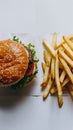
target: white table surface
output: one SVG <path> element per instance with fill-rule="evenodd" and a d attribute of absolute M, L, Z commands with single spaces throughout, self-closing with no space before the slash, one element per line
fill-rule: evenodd
<path fill-rule="evenodd" d="M 42 34 L 55 32 L 55 31 L 60 34 L 69 34 L 73 33 L 73 15 L 72 17 L 73 11 L 73 0 L 0 0 L 0 35 L 5 33 L 13 33 L 11 32 L 18 33 L 27 33 Z M 0 130 L 48 130 L 73 130 L 73 104 L 69 96 L 64 96 L 64 105 L 62 109 L 58 109 L 56 97 L 49 97 L 44 103 L 42 100 L 40 92 L 40 88 L 38 88 L 39 94 L 38 98 L 31 95 L 27 96 L 7 97 L 1 96 L 0 99 Z M 31 87 L 31 91 L 33 92 L 33 90 Z M 15 101 L 12 103 L 13 99 Z"/>
<path fill-rule="evenodd" d="M 73 15 L 72 17 L 73 9 L 73 0 L 0 0 L 0 33 L 12 32 L 16 32 L 21 33 L 19 32 L 32 33 L 30 32 L 37 33 L 45 33 L 50 32 L 50 33 L 55 31 L 59 33 L 73 33 Z"/>

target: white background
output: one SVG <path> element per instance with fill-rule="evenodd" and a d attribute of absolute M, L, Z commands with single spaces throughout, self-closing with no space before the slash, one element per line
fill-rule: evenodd
<path fill-rule="evenodd" d="M 37 33 L 46 33 L 46 32 L 50 33 L 55 31 L 59 33 L 73 33 L 73 0 L 0 0 L 0 31 L 1 33 L 14 32 L 21 32 L 32 33 L 30 32 Z"/>
<path fill-rule="evenodd" d="M 0 34 L 9 33 L 27 33 L 42 34 L 55 32 L 62 34 L 69 34 L 73 33 L 73 0 L 0 0 Z M 0 130 L 70 130 L 68 129 L 73 130 L 73 104 L 70 98 L 68 97 L 64 97 L 64 105 L 62 109 L 59 109 L 57 103 L 56 97 L 49 97 L 44 103 L 42 100 L 41 96 L 37 97 L 34 97 L 30 95 L 31 96 L 15 97 L 8 97 L 0 97 Z M 11 106 L 9 105 L 13 99 L 15 104 Z M 39 86 L 36 86 L 39 87 L 37 91 L 41 91 Z M 18 98 L 20 99 L 18 102 Z"/>

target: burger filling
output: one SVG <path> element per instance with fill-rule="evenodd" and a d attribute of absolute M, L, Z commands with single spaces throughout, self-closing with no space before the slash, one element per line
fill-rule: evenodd
<path fill-rule="evenodd" d="M 17 88 L 21 88 L 25 86 L 26 86 L 26 84 L 30 82 L 35 76 L 36 78 L 36 75 L 38 72 L 37 64 L 39 60 L 36 55 L 36 52 L 34 48 L 36 47 L 30 43 L 26 46 L 23 44 L 28 54 L 29 64 L 28 63 L 28 68 L 24 77 L 17 83 L 11 86 L 12 88 L 16 89 Z M 14 35 L 13 40 L 21 43 L 22 45 L 22 42 L 18 40 L 20 39 L 16 38 L 16 35 L 15 37 Z"/>

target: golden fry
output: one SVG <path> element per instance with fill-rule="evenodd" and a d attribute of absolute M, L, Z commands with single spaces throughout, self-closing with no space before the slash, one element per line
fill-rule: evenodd
<path fill-rule="evenodd" d="M 55 76 L 55 60 L 52 56 L 51 65 L 51 76 L 53 80 Z M 57 33 L 53 33 L 52 44 L 52 46 L 55 50 L 57 39 Z"/>
<path fill-rule="evenodd" d="M 73 52 L 67 44 L 63 44 L 63 48 L 64 48 L 68 56 L 73 60 Z"/>
<path fill-rule="evenodd" d="M 49 95 L 52 84 L 51 76 L 48 81 L 47 85 L 43 93 L 43 99 L 47 98 L 48 94 Z"/>
<path fill-rule="evenodd" d="M 63 71 L 63 66 L 59 60 L 59 69 L 62 69 Z"/>
<path fill-rule="evenodd" d="M 64 80 L 64 81 L 61 86 L 62 86 L 62 90 L 66 84 L 70 81 L 68 77 Z M 57 91 L 57 87 L 53 87 L 52 89 L 51 87 L 50 94 L 55 94 Z"/>
<path fill-rule="evenodd" d="M 56 46 L 57 38 L 57 33 L 53 33 L 52 44 L 52 46 L 55 50 Z"/>
<path fill-rule="evenodd" d="M 60 57 L 61 58 L 59 58 L 64 68 L 64 69 L 69 77 L 72 83 L 73 83 L 73 75 L 69 67 L 64 59 Z"/>
<path fill-rule="evenodd" d="M 56 49 L 57 49 L 66 42 L 63 40 L 56 45 Z M 69 40 L 73 40 L 73 35 L 72 35 L 68 37 Z"/>
<path fill-rule="evenodd" d="M 62 92 L 62 87 L 60 83 L 59 76 L 59 62 L 58 55 L 56 56 L 55 69 L 55 80 L 58 92 L 58 101 L 59 107 L 62 107 L 63 103 Z"/>
<path fill-rule="evenodd" d="M 60 82 L 62 83 L 63 82 L 66 75 L 66 72 L 63 70 L 60 76 Z"/>
<path fill-rule="evenodd" d="M 55 60 L 56 59 L 52 58 L 51 63 L 51 76 L 53 80 L 55 76 Z"/>
<path fill-rule="evenodd" d="M 73 50 L 73 44 L 67 37 L 63 36 L 64 41 L 66 42 L 69 47 Z"/>
<path fill-rule="evenodd" d="M 51 55 L 48 55 L 47 51 L 44 50 L 44 60 L 47 66 L 50 66 L 51 59 Z"/>
<path fill-rule="evenodd" d="M 49 73 L 49 68 L 50 67 L 46 66 L 44 74 L 43 82 L 41 84 L 42 87 L 46 87 L 48 81 Z"/>
<path fill-rule="evenodd" d="M 57 87 L 53 87 L 52 89 L 51 87 L 50 94 L 52 95 L 56 93 L 57 91 Z"/>
<path fill-rule="evenodd" d="M 64 52 L 60 50 L 59 49 L 59 53 L 63 59 L 65 59 L 66 62 L 72 67 L 73 67 L 73 62 L 69 57 L 69 56 L 64 53 L 66 52 Z"/>
<path fill-rule="evenodd" d="M 46 64 L 42 62 L 41 66 L 42 64 L 42 68 L 43 72 L 45 72 L 46 66 Z"/>
<path fill-rule="evenodd" d="M 43 44 L 49 53 L 54 57 L 56 57 L 56 52 L 52 47 L 50 44 L 48 44 L 46 40 L 43 40 Z"/>
<path fill-rule="evenodd" d="M 67 77 L 62 84 L 62 88 L 71 80 Z"/>

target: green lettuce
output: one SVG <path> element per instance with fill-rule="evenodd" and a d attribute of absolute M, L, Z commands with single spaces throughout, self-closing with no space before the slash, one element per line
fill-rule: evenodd
<path fill-rule="evenodd" d="M 28 47 L 31 51 L 35 65 L 35 71 L 33 72 L 34 73 L 26 77 L 25 76 L 17 83 L 11 86 L 13 89 L 20 88 L 24 87 L 24 85 L 25 87 L 27 83 L 33 79 L 34 76 L 35 78 L 38 72 L 38 69 L 37 64 L 39 61 L 39 60 L 36 55 L 35 46 L 32 44 L 30 43 L 27 45 Z M 15 36 L 14 35 L 12 40 L 17 42 L 21 42 L 19 43 L 24 44 L 19 40 L 20 39 Z"/>

